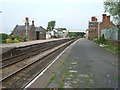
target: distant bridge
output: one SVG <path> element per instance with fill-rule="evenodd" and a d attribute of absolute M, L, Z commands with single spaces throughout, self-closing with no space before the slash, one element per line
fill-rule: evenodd
<path fill-rule="evenodd" d="M 82 32 L 86 33 L 86 30 L 68 30 L 68 32 Z"/>

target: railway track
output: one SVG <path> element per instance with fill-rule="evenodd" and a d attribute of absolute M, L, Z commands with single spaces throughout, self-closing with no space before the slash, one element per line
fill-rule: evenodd
<path fill-rule="evenodd" d="M 20 55 L 25 54 L 29 52 L 33 51 L 37 49 L 37 50 L 40 49 L 46 48 L 48 44 L 51 45 L 59 43 L 59 44 L 63 42 L 69 41 L 71 39 L 68 38 L 66 39 L 59 40 L 55 41 L 52 41 L 40 43 L 29 45 L 25 46 L 21 47 L 23 46 L 19 47 L 16 47 L 9 51 L 2 54 L 2 61 L 10 59 L 15 57 L 22 56 Z M 1 61 L 0 60 L 0 62 L 1 62 Z"/>
<path fill-rule="evenodd" d="M 1 64 L 3 65 L 0 67 L 0 68 L 4 68 L 16 63 L 28 58 L 29 58 L 38 54 L 45 51 L 57 46 L 62 44 L 66 42 L 68 40 L 66 40 L 59 42 L 58 40 L 57 42 L 53 41 L 52 42 L 49 47 L 46 47 L 48 43 L 47 41 L 42 47 L 41 43 L 39 46 L 38 44 L 36 48 L 36 46 L 32 46 L 32 47 L 33 48 L 29 49 L 29 53 L 28 50 L 24 52 L 19 53 L 18 55 L 14 55 L 10 57 L 6 58 L 3 59 L 0 63 Z"/>
<path fill-rule="evenodd" d="M 53 59 L 54 58 L 69 45 L 77 39 L 73 39 L 69 41 L 68 40 L 65 44 L 65 42 L 54 48 L 48 49 L 50 50 L 45 50 L 45 52 L 44 53 L 40 53 L 42 56 L 38 58 L 37 58 L 31 62 L 27 64 L 15 71 L 5 77 L 0 80 L 1 83 L 2 81 L 3 88 L 19 88 L 23 87 L 29 82 L 48 65 Z M 5 66 L 8 67 L 10 66 L 15 68 L 14 64 L 9 65 L 11 64 L 7 65 L 9 66 Z M 19 63 L 19 62 L 20 61 L 16 62 Z M 33 55 L 35 55 L 34 53 Z M 39 54 L 38 56 L 40 56 Z"/>

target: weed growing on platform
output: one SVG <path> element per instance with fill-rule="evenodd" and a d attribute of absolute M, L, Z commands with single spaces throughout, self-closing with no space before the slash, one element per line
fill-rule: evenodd
<path fill-rule="evenodd" d="M 47 85 L 45 86 L 48 87 L 53 80 L 54 80 L 57 75 L 57 73 L 56 72 L 52 72 L 54 73 L 53 77 L 52 75 Z"/>

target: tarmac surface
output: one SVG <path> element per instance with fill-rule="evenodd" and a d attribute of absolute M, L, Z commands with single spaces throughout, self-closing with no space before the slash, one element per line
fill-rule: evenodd
<path fill-rule="evenodd" d="M 30 88 L 46 88 L 44 87 L 53 88 L 118 88 L 118 58 L 117 54 L 112 53 L 112 52 L 100 47 L 93 42 L 83 38 L 78 40 L 74 43 L 68 48 L 63 53 L 51 67 L 46 70 L 44 74 L 35 80 L 29 87 Z"/>

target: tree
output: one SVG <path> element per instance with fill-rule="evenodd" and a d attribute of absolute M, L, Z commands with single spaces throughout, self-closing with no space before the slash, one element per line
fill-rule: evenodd
<path fill-rule="evenodd" d="M 120 1 L 118 0 L 115 1 L 117 2 L 113 1 L 109 2 L 111 1 L 108 2 L 108 0 L 106 0 L 104 3 L 105 12 L 109 12 L 112 17 L 113 15 L 113 17 L 115 24 L 120 25 Z"/>
<path fill-rule="evenodd" d="M 47 31 L 52 31 L 54 29 L 56 21 L 50 21 L 49 23 L 48 21 Z"/>
<path fill-rule="evenodd" d="M 120 28 L 118 31 L 118 40 L 120 40 Z"/>
<path fill-rule="evenodd" d="M 5 33 L 1 33 L 0 36 L 0 37 L 2 40 L 6 40 L 8 36 L 9 35 Z"/>
<path fill-rule="evenodd" d="M 70 37 L 80 37 L 80 34 L 82 33 L 78 32 L 69 32 L 67 36 Z"/>
<path fill-rule="evenodd" d="M 55 29 L 62 31 L 63 30 L 68 30 L 65 28 L 59 28 L 59 27 Z"/>
<path fill-rule="evenodd" d="M 8 35 L 5 33 L 1 33 L 0 36 L 0 43 L 5 43 L 7 38 L 8 38 Z"/>

